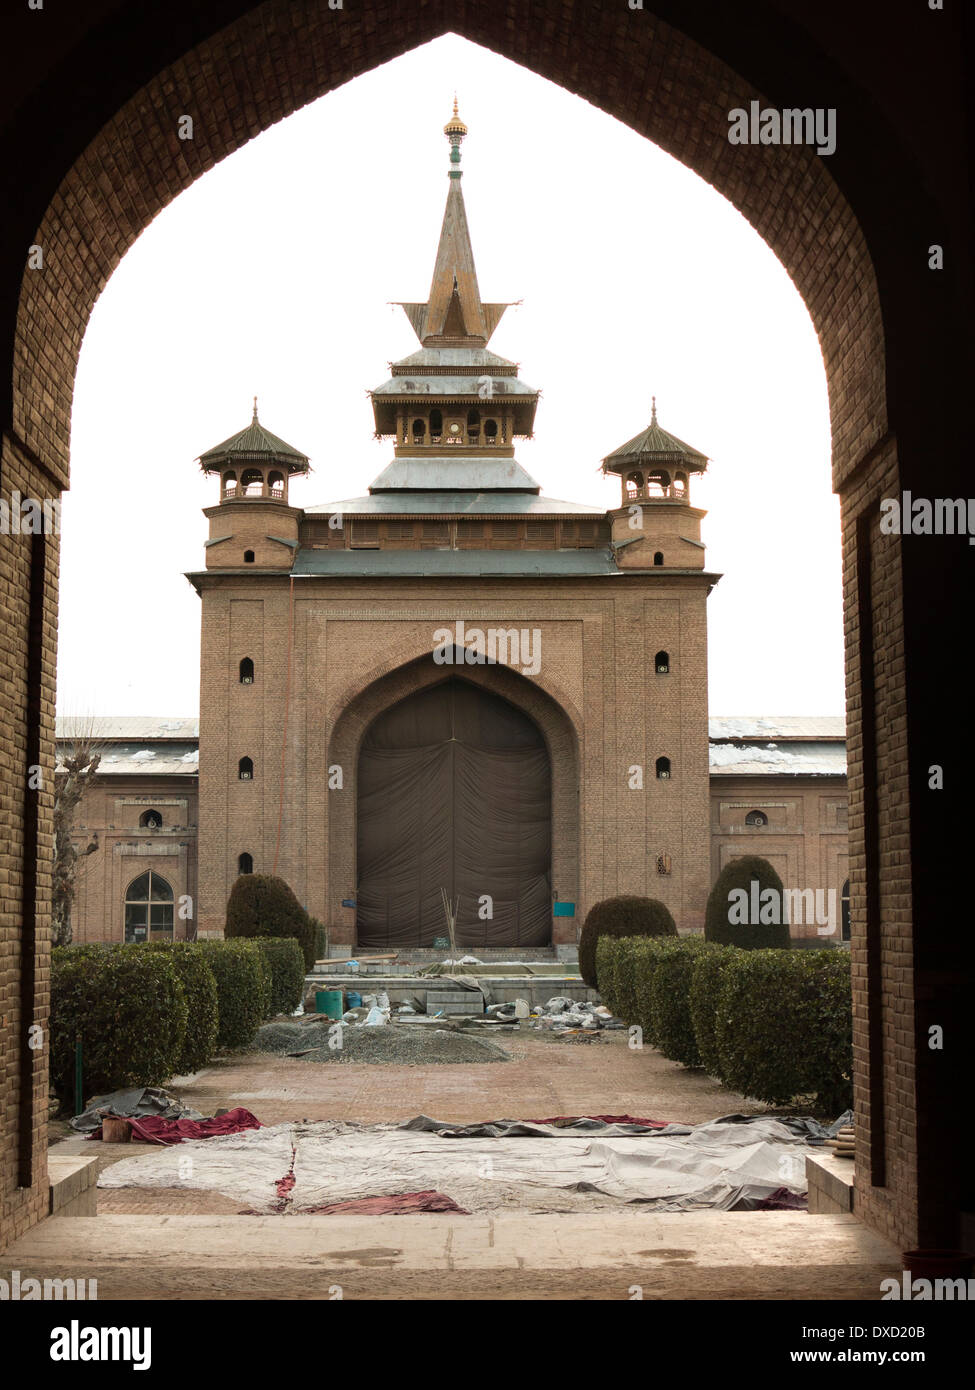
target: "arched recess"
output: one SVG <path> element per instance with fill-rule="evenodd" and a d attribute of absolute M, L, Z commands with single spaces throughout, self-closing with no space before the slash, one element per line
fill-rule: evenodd
<path fill-rule="evenodd" d="M 580 840 L 579 803 L 580 775 L 579 740 L 575 723 L 566 708 L 530 680 L 506 666 L 452 666 L 435 664 L 429 655 L 396 668 L 371 682 L 345 703 L 328 742 L 327 766 L 343 768 L 343 790 L 330 792 L 326 803 L 327 903 L 336 905 L 357 883 L 356 844 L 356 776 L 363 737 L 378 716 L 411 695 L 429 689 L 460 672 L 467 683 L 496 694 L 527 716 L 539 729 L 544 740 L 551 770 L 552 822 L 551 872 L 553 892 L 562 900 L 577 901 L 583 850 Z"/>
<path fill-rule="evenodd" d="M 355 772 L 356 859 L 356 948 L 363 951 L 433 946 L 449 930 L 444 909 L 444 893 L 454 918 L 456 946 L 463 949 L 545 947 L 552 941 L 551 824 L 551 763 L 541 730 L 525 713 L 485 685 L 468 682 L 458 672 L 391 705 L 371 722 L 362 740 Z M 352 803 L 347 797 L 342 806 L 348 815 Z"/>

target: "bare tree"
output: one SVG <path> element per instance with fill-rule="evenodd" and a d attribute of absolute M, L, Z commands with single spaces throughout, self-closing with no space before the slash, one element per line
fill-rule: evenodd
<path fill-rule="evenodd" d="M 92 840 L 79 851 L 72 842 L 74 819 L 77 809 L 99 766 L 101 754 L 98 750 L 93 730 L 93 719 L 76 721 L 57 754 L 54 779 L 54 834 L 55 854 L 53 874 L 52 913 L 53 940 L 55 945 L 69 945 L 72 937 L 71 908 L 75 894 L 80 866 L 99 846 L 96 832 Z"/>

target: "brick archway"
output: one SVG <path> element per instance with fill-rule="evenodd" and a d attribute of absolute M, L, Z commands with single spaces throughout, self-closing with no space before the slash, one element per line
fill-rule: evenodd
<path fill-rule="evenodd" d="M 4 491 L 45 498 L 66 485 L 74 369 L 92 305 L 122 256 L 160 209 L 214 164 L 271 124 L 341 83 L 449 30 L 527 65 L 615 116 L 691 167 L 738 207 L 777 254 L 805 300 L 822 345 L 829 385 L 835 486 L 842 497 L 849 759 L 859 1211 L 902 1244 L 957 1244 L 962 1160 L 952 1152 L 947 1083 L 925 1041 L 929 1025 L 952 1026 L 959 1015 L 961 955 L 948 934 L 914 934 L 912 920 L 946 921 L 961 899 L 961 855 L 954 878 L 939 867 L 962 822 L 954 792 L 926 801 L 925 770 L 941 753 L 931 738 L 951 672 L 952 641 L 965 619 L 963 556 L 878 534 L 878 500 L 906 489 L 962 496 L 963 437 L 946 410 L 964 364 L 952 358 L 962 310 L 944 301 L 925 309 L 915 263 L 928 241 L 948 241 L 951 216 L 929 197 L 906 118 L 881 113 L 884 64 L 854 80 L 822 31 L 816 46 L 791 0 L 756 0 L 756 18 L 740 32 L 724 6 L 691 14 L 675 0 L 651 0 L 657 13 L 566 0 L 354 5 L 333 12 L 316 0 L 208 0 L 161 16 L 109 0 L 92 0 L 53 53 L 38 57 L 38 81 L 8 120 L 12 151 L 6 255 L 0 280 L 0 339 L 9 355 L 2 382 Z M 54 537 L 21 537 L 2 551 L 2 577 L 9 596 L 8 677 L 0 686 L 0 708 L 9 734 L 4 750 L 7 832 L 2 1014 L 17 1021 L 7 1057 L 16 1057 L 16 1102 L 5 1110 L 3 1209 L 13 1235 L 45 1210 L 46 1055 L 27 1048 L 27 1027 L 45 1022 L 51 782 L 25 792 L 28 769 L 53 766 L 53 655 L 56 649 L 57 547 Z M 754 98 L 776 106 L 842 104 L 849 134 L 830 166 L 802 148 L 730 146 L 726 112 Z M 23 272 L 24 245 L 41 246 L 45 270 Z M 194 140 L 179 141 L 178 121 L 194 114 Z M 909 817 L 912 799 L 924 802 L 925 816 Z"/>
<path fill-rule="evenodd" d="M 471 684 L 502 697 L 531 719 L 543 735 L 550 763 L 552 782 L 552 884 L 561 899 L 578 903 L 584 847 L 581 842 L 579 816 L 580 770 L 578 725 L 559 702 L 535 683 L 506 666 L 464 666 L 463 678 Z M 363 737 L 375 719 L 403 699 L 441 683 L 453 668 L 438 666 L 427 655 L 388 672 L 368 684 L 345 703 L 329 739 L 326 765 L 356 770 Z M 354 775 L 346 777 L 342 794 L 352 803 L 335 813 L 329 800 L 325 842 L 328 847 L 327 894 L 331 902 L 345 894 L 345 886 L 356 883 L 356 820 L 353 808 L 356 791 Z M 336 934 L 344 928 L 352 934 L 354 914 L 349 910 L 346 921 L 331 923 L 332 940 L 347 939 Z M 568 939 L 575 940 L 574 928 Z"/>

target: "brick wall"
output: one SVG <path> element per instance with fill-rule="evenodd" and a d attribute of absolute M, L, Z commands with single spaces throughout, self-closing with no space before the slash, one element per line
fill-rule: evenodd
<path fill-rule="evenodd" d="M 557 939 L 574 940 L 576 927 L 593 901 L 620 892 L 646 893 L 665 900 L 686 930 L 700 929 L 709 880 L 706 655 L 706 596 L 710 580 L 705 574 L 576 580 L 333 581 L 221 575 L 213 571 L 197 579 L 203 594 L 200 793 L 200 927 L 218 931 L 241 852 L 251 853 L 257 872 L 280 872 L 312 913 L 329 923 L 335 940 L 352 940 L 351 914 L 339 905 L 355 891 L 355 772 L 360 740 L 369 722 L 391 704 L 448 672 L 431 661 L 434 631 L 462 619 L 469 625 L 537 628 L 541 636 L 541 670 L 529 679 L 502 667 L 464 667 L 463 674 L 511 700 L 539 723 L 548 743 L 553 771 L 553 891 L 576 904 L 577 918 L 556 920 Z M 240 685 L 239 662 L 246 655 L 255 661 L 254 684 Z M 662 647 L 672 654 L 669 675 L 655 675 L 654 656 Z M 328 768 L 342 767 L 343 789 L 328 791 Z M 661 755 L 671 761 L 671 778 L 658 780 L 654 766 Z M 254 762 L 254 779 L 238 778 L 241 757 Z M 671 873 L 656 874 L 657 855 L 671 856 Z"/>

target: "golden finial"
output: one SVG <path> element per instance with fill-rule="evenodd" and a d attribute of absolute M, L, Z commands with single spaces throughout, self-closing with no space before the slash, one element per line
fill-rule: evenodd
<path fill-rule="evenodd" d="M 458 112 L 458 100 L 455 92 L 453 107 L 453 115 L 444 128 L 444 134 L 454 143 L 453 137 L 463 139 L 468 132 L 467 126 L 460 120 Z"/>
<path fill-rule="evenodd" d="M 258 423 L 258 399 L 256 394 L 253 399 L 253 423 Z"/>

